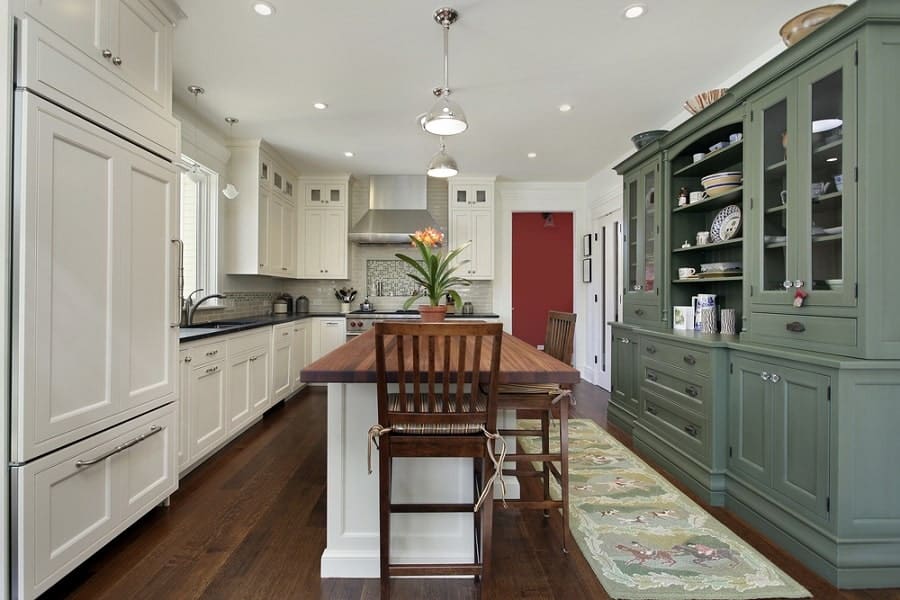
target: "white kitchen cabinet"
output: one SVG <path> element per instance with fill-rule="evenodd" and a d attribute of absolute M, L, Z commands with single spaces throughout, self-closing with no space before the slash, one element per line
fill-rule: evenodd
<path fill-rule="evenodd" d="M 165 406 L 11 470 L 14 491 L 12 502 L 16 506 L 14 551 L 12 563 L 14 596 L 23 599 L 35 598 L 154 506 L 167 498 L 177 489 L 177 432 L 175 403 Z"/>
<path fill-rule="evenodd" d="M 56 101 L 69 105 L 93 120 L 172 158 L 176 149 L 177 125 L 171 115 L 172 97 L 172 64 L 174 21 L 183 15 L 172 2 L 145 0 L 70 0 L 66 2 L 50 2 L 39 0 L 24 0 L 21 6 L 19 61 L 17 65 L 17 83 Z"/>
<path fill-rule="evenodd" d="M 467 243 L 471 243 L 459 256 L 457 262 L 470 261 L 461 266 L 456 273 L 462 277 L 474 280 L 488 280 L 494 278 L 494 178 L 476 178 L 462 179 L 456 178 L 449 185 L 449 215 L 450 219 L 449 248 L 455 249 Z"/>
<path fill-rule="evenodd" d="M 348 183 L 346 179 L 337 181 L 304 180 L 304 201 L 307 208 L 335 208 L 348 206 Z"/>
<path fill-rule="evenodd" d="M 313 326 L 312 354 L 310 362 L 317 360 L 346 342 L 346 319 L 342 317 L 330 318 L 319 317 L 313 319 L 312 328 Z"/>
<path fill-rule="evenodd" d="M 251 140 L 230 144 L 229 177 L 241 192 L 235 200 L 225 200 L 225 256 L 226 271 L 230 274 L 249 274 L 293 278 L 297 276 L 297 213 L 294 186 L 295 175 L 263 140 Z"/>
<path fill-rule="evenodd" d="M 227 381 L 227 419 L 229 436 L 243 429 L 264 412 L 271 404 L 271 362 L 272 328 L 266 328 L 262 330 L 257 329 L 233 335 L 227 341 L 228 370 Z"/>
<path fill-rule="evenodd" d="M 185 407 L 183 414 L 188 420 L 188 464 L 192 464 L 214 449 L 226 439 L 228 433 L 226 418 L 226 363 L 224 354 L 212 361 L 207 361 L 195 366 L 189 366 L 187 370 L 188 382 L 188 394 L 181 400 Z"/>
<path fill-rule="evenodd" d="M 299 278 L 316 279 L 348 279 L 348 234 L 346 209 L 304 209 L 302 214 L 298 264 L 303 265 Z"/>
<path fill-rule="evenodd" d="M 296 391 L 305 386 L 305 382 L 302 381 L 301 372 L 310 362 L 311 350 L 311 344 L 310 325 L 309 320 L 303 320 L 293 322 L 293 335 L 292 342 L 293 346 L 292 355 L 293 363 L 291 368 L 292 386 L 292 391 Z"/>
<path fill-rule="evenodd" d="M 293 389 L 293 375 L 292 370 L 295 366 L 296 360 L 294 353 L 294 323 L 286 323 L 273 327 L 273 340 L 272 355 L 273 373 L 272 377 L 273 389 L 272 396 L 273 402 L 277 402 L 287 397 Z"/>
<path fill-rule="evenodd" d="M 11 462 L 24 462 L 177 399 L 177 327 L 180 311 L 175 280 L 175 247 L 171 241 L 178 232 L 177 176 L 173 167 L 92 124 L 31 94 L 16 92 L 16 103 L 23 126 L 17 129 L 16 171 L 19 184 L 14 200 L 14 235 L 13 268 L 17 284 L 13 301 L 13 388 L 11 412 Z"/>

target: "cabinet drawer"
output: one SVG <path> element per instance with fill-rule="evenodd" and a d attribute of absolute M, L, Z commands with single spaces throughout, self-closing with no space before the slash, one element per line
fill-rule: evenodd
<path fill-rule="evenodd" d="M 660 317 L 659 310 L 656 304 L 642 304 L 632 300 L 631 302 L 627 302 L 623 308 L 622 321 L 630 324 L 654 326 L 658 327 L 660 323 Z"/>
<path fill-rule="evenodd" d="M 689 373 L 708 375 L 710 371 L 710 356 L 709 352 L 698 348 L 679 344 L 648 337 L 644 339 L 641 349 L 641 356 L 649 358 L 659 362 L 680 368 Z"/>
<path fill-rule="evenodd" d="M 851 349 L 857 346 L 857 319 L 849 318 L 813 316 L 801 316 L 786 314 L 758 313 L 753 312 L 751 318 L 751 328 L 754 338 L 760 337 L 777 344 L 801 347 L 819 344 L 826 344 L 832 349 L 824 351 L 834 352 L 839 349 Z"/>
<path fill-rule="evenodd" d="M 183 348 L 180 353 L 182 361 L 190 364 L 191 367 L 195 368 L 214 361 L 223 359 L 225 356 L 226 345 L 224 340 L 222 341 Z"/>
<path fill-rule="evenodd" d="M 708 408 L 711 396 L 709 379 L 703 377 L 691 376 L 691 374 L 666 364 L 642 357 L 641 362 L 641 386 L 650 389 L 686 409 L 705 417 L 708 413 Z"/>
<path fill-rule="evenodd" d="M 13 544 L 13 568 L 17 584 L 15 591 L 20 598 L 32 598 L 44 591 L 141 516 L 177 489 L 175 404 L 170 404 L 12 470 L 13 494 L 13 516 L 16 534 Z"/>
<path fill-rule="evenodd" d="M 270 326 L 260 330 L 253 330 L 249 332 L 231 337 L 227 340 L 227 349 L 229 356 L 233 356 L 237 353 L 243 352 L 250 349 L 262 347 L 268 349 L 271 342 L 271 336 L 272 330 Z"/>
<path fill-rule="evenodd" d="M 709 459 L 709 434 L 706 420 L 674 407 L 663 397 L 645 388 L 642 392 L 641 405 L 643 410 L 639 420 L 644 426 L 672 444 L 672 446 L 696 458 L 706 464 Z"/>

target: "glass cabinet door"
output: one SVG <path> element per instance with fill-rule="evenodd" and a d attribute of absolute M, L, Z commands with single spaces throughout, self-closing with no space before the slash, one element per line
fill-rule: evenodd
<path fill-rule="evenodd" d="M 805 72 L 799 79 L 799 121 L 801 129 L 799 141 L 800 196 L 804 213 L 798 215 L 798 262 L 794 283 L 809 292 L 805 305 L 855 306 L 856 260 L 856 209 L 854 171 L 856 164 L 856 86 L 853 47 Z"/>
<path fill-rule="evenodd" d="M 638 245 L 639 238 L 638 225 L 640 216 L 638 212 L 638 177 L 625 180 L 625 207 L 626 211 L 625 218 L 625 244 L 624 251 L 626 268 L 625 279 L 625 293 L 628 294 L 638 290 Z"/>
<path fill-rule="evenodd" d="M 656 211 L 657 207 L 656 182 L 657 174 L 655 164 L 642 172 L 643 211 L 643 238 L 642 259 L 643 271 L 638 275 L 642 278 L 641 291 L 646 294 L 655 293 L 657 229 Z"/>
<path fill-rule="evenodd" d="M 778 89 L 754 102 L 752 108 L 751 134 L 760 153 L 758 161 L 752 161 L 753 171 L 744 177 L 752 177 L 756 207 L 754 221 L 760 240 L 761 255 L 754 258 L 760 262 L 753 266 L 755 274 L 751 296 L 754 302 L 773 303 L 786 303 L 790 297 L 786 289 L 794 261 L 791 234 L 793 214 L 790 209 L 796 201 L 790 192 L 795 175 L 794 168 L 796 161 L 793 148 L 796 143 L 796 133 L 792 126 L 795 121 L 794 85 L 789 85 Z"/>

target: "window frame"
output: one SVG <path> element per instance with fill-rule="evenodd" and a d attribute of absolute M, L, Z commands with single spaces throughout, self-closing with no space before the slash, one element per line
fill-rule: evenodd
<path fill-rule="evenodd" d="M 219 173 L 182 153 L 180 162 L 187 167 L 180 175 L 179 184 L 179 194 L 183 188 L 185 177 L 190 177 L 192 173 L 201 175 L 203 179 L 200 183 L 197 199 L 198 216 L 197 221 L 197 262 L 196 266 L 197 280 L 197 289 L 204 289 L 200 297 L 218 293 L 219 274 Z M 212 299 L 199 308 L 224 308 L 223 299 Z M 182 218 L 181 209 L 181 200 L 179 200 L 179 235 L 181 235 Z M 189 294 L 194 290 L 184 288 L 183 294 Z"/>

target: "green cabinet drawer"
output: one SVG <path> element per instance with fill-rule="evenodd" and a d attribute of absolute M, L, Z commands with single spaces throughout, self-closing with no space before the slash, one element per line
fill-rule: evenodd
<path fill-rule="evenodd" d="M 705 418 L 708 414 L 708 406 L 711 396 L 709 379 L 695 376 L 682 370 L 646 357 L 641 358 L 641 386 L 667 398 L 674 403 Z"/>
<path fill-rule="evenodd" d="M 630 301 L 623 302 L 623 313 L 622 320 L 627 323 L 634 325 L 659 328 L 661 324 L 661 319 L 660 310 L 657 303 L 643 303 L 634 299 Z"/>
<path fill-rule="evenodd" d="M 704 375 L 708 375 L 710 371 L 710 355 L 708 351 L 689 346 L 661 340 L 651 337 L 646 337 L 642 345 L 641 356 L 648 358 L 683 369 L 688 373 Z"/>
<path fill-rule="evenodd" d="M 707 465 L 709 461 L 709 429 L 707 425 L 707 420 L 675 406 L 664 397 L 647 388 L 643 388 L 641 398 L 642 413 L 640 417 L 641 424 L 647 429 L 655 433 L 665 440 L 672 446 L 701 461 Z"/>
<path fill-rule="evenodd" d="M 750 325 L 753 339 L 775 344 L 834 353 L 855 349 L 857 342 L 857 320 L 853 318 L 830 317 L 752 312 Z"/>

